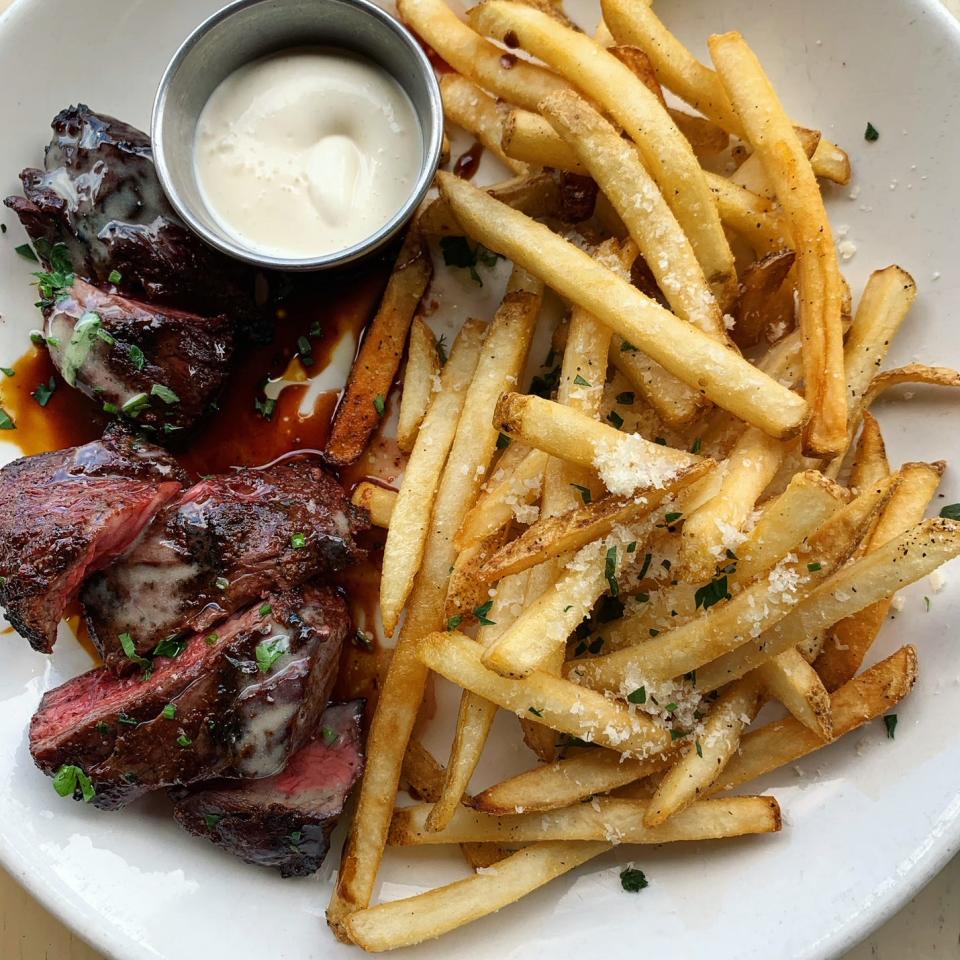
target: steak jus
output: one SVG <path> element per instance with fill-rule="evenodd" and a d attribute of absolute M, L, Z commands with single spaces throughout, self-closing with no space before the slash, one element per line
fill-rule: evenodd
<path fill-rule="evenodd" d="M 37 650 L 50 652 L 55 641 L 58 623 L 86 577 L 123 553 L 165 504 L 179 494 L 187 477 L 164 450 L 129 433 L 119 424 L 108 428 L 102 439 L 77 447 L 20 458 L 0 468 L 0 600 L 12 625 Z"/>
<path fill-rule="evenodd" d="M 176 801 L 174 817 L 190 833 L 209 840 L 249 863 L 278 868 L 283 877 L 306 876 L 318 870 L 329 849 L 329 838 L 356 782 L 362 773 L 363 761 L 360 723 L 364 702 L 358 701 L 327 706 L 312 739 L 291 757 L 283 771 L 269 778 L 243 781 L 218 781 L 197 786 Z"/>
<path fill-rule="evenodd" d="M 353 536 L 366 527 L 366 513 L 350 505 L 339 484 L 312 459 L 287 460 L 263 469 L 246 469 L 201 480 L 164 509 L 129 552 L 119 562 L 89 580 L 82 595 L 90 635 L 111 668 L 121 670 L 131 666 L 118 638 L 128 634 L 140 655 L 150 653 L 166 637 L 208 629 L 229 614 L 271 591 L 285 590 L 343 569 L 360 555 Z"/>
<path fill-rule="evenodd" d="M 156 657 L 152 671 L 119 677 L 104 667 L 82 675 L 45 694 L 30 726 L 30 748 L 36 764 L 50 776 L 64 765 L 76 765 L 90 777 L 96 793 L 93 803 L 105 809 L 117 809 L 153 789 L 215 778 L 258 778 L 274 776 L 310 738 L 325 707 L 335 677 L 341 646 L 350 629 L 346 601 L 331 588 L 308 586 L 267 598 L 224 622 L 214 634 L 193 634 L 176 657 Z"/>
<path fill-rule="evenodd" d="M 187 428 L 200 418 L 225 381 L 234 345 L 233 323 L 223 315 L 205 317 L 173 309 L 158 308 L 104 292 L 83 281 L 75 280 L 59 299 L 45 310 L 45 333 L 51 358 L 66 382 L 115 412 L 122 412 L 147 429 L 168 432 Z"/>

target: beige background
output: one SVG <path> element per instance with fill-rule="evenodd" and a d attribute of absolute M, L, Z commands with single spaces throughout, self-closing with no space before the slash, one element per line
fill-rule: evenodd
<path fill-rule="evenodd" d="M 960 957 L 960 857 L 958 857 L 906 907 L 866 941 L 847 955 L 846 960 L 922 960 Z M 104 960 L 103 956 L 89 947 L 40 905 L 8 875 L 0 868 L 0 960 Z M 943 0 L 947 6 L 960 16 L 960 0 Z M 0 0 L 0 12 L 9 6 L 12 0 Z"/>

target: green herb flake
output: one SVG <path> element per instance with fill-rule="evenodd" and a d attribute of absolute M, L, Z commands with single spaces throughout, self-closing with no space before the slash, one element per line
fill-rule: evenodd
<path fill-rule="evenodd" d="M 154 383 L 151 388 L 150 394 L 159 398 L 166 404 L 171 405 L 179 403 L 180 399 L 177 394 L 168 387 L 162 384 Z"/>
<path fill-rule="evenodd" d="M 177 711 L 176 704 L 170 703 L 165 705 L 162 711 L 162 715 L 164 719 L 171 720 L 175 718 Z"/>
<path fill-rule="evenodd" d="M 807 564 L 808 571 L 813 572 L 818 572 L 822 570 L 822 563 L 814 561 Z"/>
<path fill-rule="evenodd" d="M 497 449 L 503 450 L 510 446 L 511 442 L 511 438 L 502 433 L 498 433 L 496 444 Z"/>
<path fill-rule="evenodd" d="M 544 717 L 543 716 L 543 710 L 532 706 L 528 707 L 528 712 L 540 718 Z"/>
<path fill-rule="evenodd" d="M 445 335 L 441 335 L 437 341 L 436 348 L 440 364 L 442 367 L 446 364 L 448 357 Z"/>
<path fill-rule="evenodd" d="M 255 399 L 255 406 L 256 412 L 266 420 L 271 420 L 276 408 L 276 400 L 271 398 L 267 398 L 263 400 Z"/>
<path fill-rule="evenodd" d="M 273 639 L 267 639 L 259 643 L 255 649 L 255 658 L 260 672 L 267 673 L 286 651 L 286 637 L 278 637 Z"/>
<path fill-rule="evenodd" d="M 895 739 L 895 733 L 898 722 L 898 714 L 886 714 L 883 719 L 888 739 Z"/>
<path fill-rule="evenodd" d="M 297 340 L 297 345 L 298 353 L 301 363 L 305 367 L 309 367 L 315 363 L 312 353 L 312 346 L 309 340 L 306 336 L 300 336 Z"/>
<path fill-rule="evenodd" d="M 929 596 L 924 596 L 922 599 L 924 607 L 925 612 L 929 613 L 931 608 L 931 602 Z"/>
<path fill-rule="evenodd" d="M 624 891 L 633 893 L 637 893 L 649 885 L 643 871 L 635 868 L 625 868 L 620 874 L 620 882 Z"/>
<path fill-rule="evenodd" d="M 321 734 L 323 741 L 326 746 L 331 746 L 339 742 L 340 736 L 334 729 L 328 726 L 323 726 L 321 730 Z"/>
<path fill-rule="evenodd" d="M 122 280 L 122 275 L 119 270 L 113 269 L 108 276 L 108 282 L 114 285 L 119 284 Z"/>
<path fill-rule="evenodd" d="M 385 412 L 385 397 L 381 394 L 377 394 L 373 399 L 373 406 L 378 415 L 382 417 Z"/>
<path fill-rule="evenodd" d="M 500 256 L 479 245 L 472 247 L 465 236 L 450 236 L 441 238 L 440 245 L 445 265 L 468 269 L 471 279 L 479 286 L 483 286 L 483 281 L 476 269 L 478 263 L 489 268 L 495 265 Z"/>
<path fill-rule="evenodd" d="M 686 731 L 682 730 L 672 729 L 670 732 L 672 741 L 676 741 L 685 737 L 688 736 L 690 731 Z"/>
<path fill-rule="evenodd" d="M 120 711 L 117 718 L 119 723 L 123 725 L 135 727 L 140 726 L 140 721 L 123 711 Z"/>
<path fill-rule="evenodd" d="M 149 398 L 146 393 L 139 393 L 134 395 L 122 404 L 120 410 L 123 415 L 135 419 L 145 409 L 149 407 L 150 403 Z"/>
<path fill-rule="evenodd" d="M 223 817 L 222 815 L 214 814 L 203 814 L 204 820 L 207 829 L 212 831 L 222 821 Z"/>
<path fill-rule="evenodd" d="M 652 553 L 646 553 L 641 568 L 639 572 L 638 579 L 642 581 L 646 576 L 652 561 Z"/>
<path fill-rule="evenodd" d="M 259 614 L 261 618 L 268 616 L 272 612 L 273 608 L 271 604 L 267 603 L 261 605 L 259 609 Z"/>
<path fill-rule="evenodd" d="M 703 754 L 701 742 L 698 737 L 695 741 L 695 746 L 696 752 L 699 758 L 703 759 Z"/>
<path fill-rule="evenodd" d="M 592 492 L 588 487 L 575 483 L 571 483 L 571 486 L 577 490 L 584 504 L 590 504 L 592 500 Z"/>
<path fill-rule="evenodd" d="M 179 637 L 176 635 L 170 635 L 159 642 L 154 648 L 153 655 L 172 659 L 177 658 L 183 651 L 186 647 L 187 641 L 185 637 Z"/>
<path fill-rule="evenodd" d="M 15 252 L 20 256 L 35 263 L 39 262 L 38 257 L 29 243 L 25 243 L 15 247 Z"/>
<path fill-rule="evenodd" d="M 951 520 L 960 521 L 960 503 L 953 503 L 955 504 L 946 505 L 939 511 L 939 517 Z"/>
<path fill-rule="evenodd" d="M 204 642 L 209 646 L 214 646 L 218 643 L 220 639 L 218 634 L 215 632 L 208 635 L 204 638 Z"/>
<path fill-rule="evenodd" d="M 8 367 L 0 367 L 0 371 L 7 377 L 13 377 L 16 375 L 16 371 L 12 368 Z"/>
<path fill-rule="evenodd" d="M 620 348 L 620 352 L 625 352 L 630 353 L 639 351 L 637 347 L 628 341 L 622 340 Z"/>
<path fill-rule="evenodd" d="M 864 139 L 868 142 L 876 142 L 879 138 L 879 132 L 871 122 L 867 122 L 864 135 Z"/>
<path fill-rule="evenodd" d="M 291 535 L 290 542 L 292 548 L 297 550 L 304 549 L 307 544 L 306 534 L 302 532 L 295 532 Z"/>
<path fill-rule="evenodd" d="M 723 575 L 710 583 L 698 588 L 695 593 L 695 608 L 698 609 L 701 607 L 705 610 L 714 605 L 729 597 L 727 576 Z"/>
<path fill-rule="evenodd" d="M 181 735 L 177 737 L 176 743 L 180 746 L 185 748 L 191 746 L 193 742 L 191 738 L 185 734 L 181 734 Z"/>
<path fill-rule="evenodd" d="M 15 421 L 3 407 L 0 407 L 0 430 L 15 430 L 16 426 Z"/>
<path fill-rule="evenodd" d="M 475 616 L 480 624 L 486 626 L 495 624 L 495 622 L 487 617 L 493 607 L 493 600 L 491 599 L 476 608 L 473 612 Z"/>
<path fill-rule="evenodd" d="M 149 660 L 141 656 L 137 653 L 135 643 L 130 633 L 124 632 L 119 635 L 118 639 L 121 645 L 122 650 L 127 658 L 139 666 L 149 669 L 151 665 Z"/>
<path fill-rule="evenodd" d="M 137 371 L 142 371 L 146 364 L 146 357 L 141 348 L 135 345 L 131 345 L 128 352 L 130 360 Z"/>
<path fill-rule="evenodd" d="M 698 437 L 694 441 L 690 449 L 690 452 L 695 455 L 700 453 L 702 445 L 702 438 Z"/>
<path fill-rule="evenodd" d="M 635 400 L 635 393 L 632 391 L 625 391 L 618 394 L 615 399 L 618 404 L 628 406 L 634 404 Z"/>
<path fill-rule="evenodd" d="M 605 570 L 604 574 L 608 584 L 611 595 L 615 597 L 619 595 L 619 586 L 616 575 L 617 571 L 617 546 L 611 546 L 607 551 L 605 559 Z"/>
<path fill-rule="evenodd" d="M 107 735 L 110 732 L 111 728 L 106 722 L 100 720 L 95 726 L 96 731 L 103 736 Z"/>
<path fill-rule="evenodd" d="M 635 704 L 646 704 L 646 693 L 645 686 L 641 686 L 630 693 L 627 697 L 628 702 Z"/>
<path fill-rule="evenodd" d="M 450 617 L 447 622 L 447 630 L 450 631 L 456 630 L 462 622 L 463 618 L 462 614 L 457 614 Z"/>
<path fill-rule="evenodd" d="M 56 390 L 57 385 L 55 379 L 52 375 L 48 382 L 39 384 L 34 391 L 30 394 L 41 407 L 46 407 Z"/>
<path fill-rule="evenodd" d="M 574 384 L 580 386 L 590 387 L 592 384 L 581 375 L 577 374 L 574 379 Z"/>
<path fill-rule="evenodd" d="M 41 331 L 34 329 L 29 332 L 29 337 L 33 346 L 41 347 L 46 345 L 46 340 Z"/>
<path fill-rule="evenodd" d="M 668 525 L 677 522 L 682 516 L 682 512 L 668 512 L 665 516 L 665 521 Z"/>
<path fill-rule="evenodd" d="M 53 779 L 53 786 L 57 794 L 62 797 L 75 796 L 78 786 L 84 803 L 89 803 L 94 799 L 96 793 L 91 781 L 83 769 L 75 765 L 62 765 L 57 772 Z"/>
<path fill-rule="evenodd" d="M 623 426 L 624 420 L 616 411 L 612 410 L 607 415 L 606 419 L 615 427 L 618 429 Z"/>

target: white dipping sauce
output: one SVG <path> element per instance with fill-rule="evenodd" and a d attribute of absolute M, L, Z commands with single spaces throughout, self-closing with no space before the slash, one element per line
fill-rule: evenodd
<path fill-rule="evenodd" d="M 197 178 L 207 207 L 223 228 L 246 246 L 261 253 L 288 258 L 306 258 L 341 250 L 369 237 L 394 216 L 412 192 L 420 170 L 422 155 L 421 129 L 411 101 L 393 77 L 375 63 L 343 51 L 315 48 L 289 50 L 245 65 L 221 82 L 205 105 L 198 122 L 194 149 Z"/>

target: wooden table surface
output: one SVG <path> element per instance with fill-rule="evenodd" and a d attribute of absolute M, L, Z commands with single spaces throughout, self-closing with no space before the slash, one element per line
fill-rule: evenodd
<path fill-rule="evenodd" d="M 960 957 L 960 855 L 903 910 L 847 956 L 846 960 L 924 960 L 931 957 Z M 104 956 L 88 946 L 46 910 L 0 867 L 0 960 L 107 960 Z M 960 16 L 960 0 L 944 0 L 945 4 Z M 0 12 L 6 9 L 14 0 L 0 0 Z"/>

